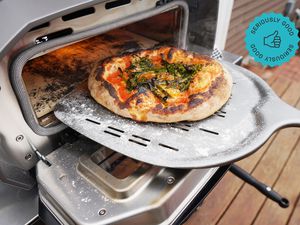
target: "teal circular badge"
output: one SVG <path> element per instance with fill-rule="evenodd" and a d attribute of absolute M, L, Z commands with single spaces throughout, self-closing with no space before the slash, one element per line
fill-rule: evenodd
<path fill-rule="evenodd" d="M 250 56 L 254 57 L 254 60 L 264 65 L 272 66 L 277 66 L 289 61 L 295 54 L 298 47 L 299 38 L 298 35 L 298 31 L 295 27 L 295 24 L 287 17 L 285 17 L 281 14 L 273 13 L 265 13 L 260 16 L 255 18 L 250 24 L 246 32 L 246 39 L 245 37 L 246 47 Z"/>

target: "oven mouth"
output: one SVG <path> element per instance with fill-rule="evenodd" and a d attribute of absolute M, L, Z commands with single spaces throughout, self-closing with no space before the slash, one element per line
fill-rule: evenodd
<path fill-rule="evenodd" d="M 22 75 L 24 67 L 29 60 L 44 53 L 50 52 L 54 49 L 57 49 L 61 46 L 67 46 L 82 40 L 100 35 L 110 31 L 122 28 L 128 25 L 154 17 L 167 12 L 175 11 L 179 11 L 179 28 L 176 34 L 177 35 L 173 44 L 174 46 L 185 49 L 186 47 L 186 42 L 188 23 L 188 4 L 182 1 L 176 1 L 161 5 L 157 5 L 153 8 L 123 18 L 119 18 L 113 21 L 99 25 L 96 27 L 85 31 L 75 32 L 71 30 L 65 30 L 61 31 L 68 34 L 47 41 L 47 37 L 41 36 L 39 40 L 35 45 L 31 46 L 24 50 L 14 58 L 10 66 L 10 79 L 22 111 L 25 120 L 29 126 L 36 134 L 46 136 L 55 134 L 65 129 L 67 126 L 57 120 L 52 112 L 45 117 L 42 116 L 38 118 L 36 110 L 34 109 Z M 126 4 L 121 7 L 130 7 L 130 4 Z M 46 121 L 44 124 L 40 121 Z M 49 123 L 48 124 L 48 120 L 53 122 Z M 51 86 L 49 90 L 51 91 Z"/>

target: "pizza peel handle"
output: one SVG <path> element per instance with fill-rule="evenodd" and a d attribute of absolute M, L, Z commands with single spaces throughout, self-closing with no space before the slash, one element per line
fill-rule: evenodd
<path fill-rule="evenodd" d="M 279 129 L 279 128 L 291 126 L 292 127 L 300 127 L 300 110 L 297 109 L 289 105 L 280 99 L 274 93 L 274 97 L 272 97 L 268 103 L 261 109 L 263 114 L 265 115 L 265 118 L 268 122 L 268 124 L 275 126 L 275 129 Z"/>

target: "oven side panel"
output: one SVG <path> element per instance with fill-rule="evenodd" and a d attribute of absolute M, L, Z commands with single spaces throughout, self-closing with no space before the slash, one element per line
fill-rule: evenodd
<path fill-rule="evenodd" d="M 47 153 L 53 147 L 48 143 L 51 143 L 51 137 L 45 136 L 43 137 L 35 134 L 28 126 L 24 119 L 17 100 L 13 90 L 11 86 L 10 81 L 8 75 L 8 57 L 1 61 L 0 66 L 0 103 L 1 101 L 0 113 L 0 161 L 3 161 L 12 165 L 22 168 L 26 170 L 30 169 L 36 162 L 36 158 L 34 153 L 31 149 L 27 141 L 30 140 L 35 146 L 39 146 L 43 152 Z"/>

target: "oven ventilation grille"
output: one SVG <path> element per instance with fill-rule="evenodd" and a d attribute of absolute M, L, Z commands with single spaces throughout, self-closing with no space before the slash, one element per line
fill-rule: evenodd
<path fill-rule="evenodd" d="M 50 26 L 50 22 L 46 22 L 46 23 L 41 24 L 30 29 L 29 32 L 32 31 L 34 31 L 40 29 L 45 28 Z"/>
<path fill-rule="evenodd" d="M 95 13 L 95 8 L 93 7 L 89 7 L 91 8 L 87 8 L 80 10 L 77 11 L 66 15 L 61 17 L 63 21 L 67 21 L 79 18 L 85 16 Z"/>
<path fill-rule="evenodd" d="M 73 33 L 73 29 L 71 28 L 67 28 L 65 29 L 64 29 L 50 33 L 46 35 L 41 36 L 35 39 L 35 43 L 38 44 L 52 40 L 58 38 L 63 37 L 69 35 Z"/>
<path fill-rule="evenodd" d="M 115 0 L 117 1 L 112 1 L 105 4 L 105 9 L 110 9 L 125 5 L 129 4 L 131 1 L 132 0 Z"/>

